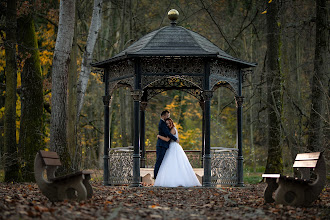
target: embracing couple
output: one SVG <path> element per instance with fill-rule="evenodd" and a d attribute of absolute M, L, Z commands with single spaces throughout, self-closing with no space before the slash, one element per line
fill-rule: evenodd
<path fill-rule="evenodd" d="M 156 162 L 154 170 L 154 175 L 155 181 L 154 186 L 173 187 L 183 186 L 184 187 L 201 186 L 201 185 L 195 174 L 189 161 L 185 153 L 179 143 L 178 132 L 170 116 L 170 112 L 166 110 L 161 113 L 161 119 L 158 127 L 159 131 L 159 135 L 157 135 L 157 139 L 156 154 L 157 155 Z"/>

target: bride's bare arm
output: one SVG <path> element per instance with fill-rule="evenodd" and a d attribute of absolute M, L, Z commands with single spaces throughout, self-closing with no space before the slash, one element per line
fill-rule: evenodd
<path fill-rule="evenodd" d="M 172 128 L 170 132 L 171 132 L 171 134 L 175 135 L 176 133 L 176 129 L 174 128 Z M 179 143 L 179 139 L 177 139 L 176 142 Z"/>
<path fill-rule="evenodd" d="M 157 138 L 159 138 L 163 140 L 168 142 L 170 139 L 169 137 L 165 137 L 160 135 L 157 135 Z"/>

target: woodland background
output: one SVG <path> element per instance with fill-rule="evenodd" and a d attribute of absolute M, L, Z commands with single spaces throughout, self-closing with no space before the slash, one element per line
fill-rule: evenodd
<path fill-rule="evenodd" d="M 248 72 L 245 76 L 243 85 L 244 105 L 243 151 L 245 172 L 263 173 L 272 161 L 272 155 L 278 155 L 276 171 L 290 173 L 293 159 L 297 153 L 301 152 L 325 150 L 325 156 L 329 162 L 330 117 L 329 28 L 328 1 L 324 0 L 284 0 L 278 1 L 252 0 L 124 0 L 76 0 L 73 39 L 71 49 L 71 59 L 66 81 L 57 81 L 56 86 L 67 87 L 66 94 L 67 98 L 64 112 L 65 124 L 64 147 L 67 157 L 60 153 L 62 159 L 67 161 L 66 169 L 102 169 L 103 143 L 103 105 L 102 98 L 104 87 L 100 70 L 92 69 L 88 64 L 84 66 L 84 57 L 91 62 L 100 61 L 111 57 L 126 48 L 145 34 L 169 24 L 166 13 L 173 8 L 179 11 L 178 25 L 197 32 L 231 55 L 249 61 L 258 63 L 257 67 Z M 0 35 L 0 162 L 2 181 L 33 181 L 33 160 L 37 150 L 45 148 L 55 150 L 57 145 L 53 145 L 51 135 L 52 124 L 51 115 L 55 107 L 51 101 L 55 84 L 53 72 L 55 64 L 53 62 L 57 34 L 61 27 L 59 20 L 60 0 L 18 0 L 16 1 L 1 1 Z M 202 111 L 197 100 L 190 95 L 180 91 L 168 91 L 157 96 L 149 102 L 146 111 L 146 150 L 155 150 L 159 114 L 164 109 L 169 109 L 180 134 L 180 142 L 185 150 L 201 150 Z M 236 147 L 236 110 L 234 94 L 226 88 L 220 88 L 215 91 L 211 106 L 211 147 L 221 147 L 232 148 Z M 110 134 L 112 147 L 132 146 L 133 136 L 133 101 L 127 88 L 120 88 L 114 92 L 110 107 Z M 88 37 L 94 8 L 97 2 L 100 9 L 97 23 L 100 27 L 92 53 L 86 55 Z M 81 110 L 77 114 L 79 82 L 84 67 L 90 68 L 88 84 Z M 10 54 L 14 54 L 16 66 L 8 65 Z M 278 64 L 276 74 L 272 76 L 271 62 Z M 270 38 L 270 30 L 277 31 L 276 38 Z M 270 117 L 272 109 L 276 109 L 275 119 Z M 323 5 L 320 13 L 316 8 L 316 4 Z M 10 2 L 18 3 L 12 12 L 13 6 Z M 269 28 L 272 22 L 275 28 Z M 274 84 L 273 91 L 268 90 Z M 272 92 L 277 95 L 268 96 Z"/>

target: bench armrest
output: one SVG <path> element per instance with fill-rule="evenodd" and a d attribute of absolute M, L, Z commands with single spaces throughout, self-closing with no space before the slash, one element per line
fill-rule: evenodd
<path fill-rule="evenodd" d="M 281 174 L 262 174 L 262 177 L 265 178 L 280 178 L 281 176 Z"/>

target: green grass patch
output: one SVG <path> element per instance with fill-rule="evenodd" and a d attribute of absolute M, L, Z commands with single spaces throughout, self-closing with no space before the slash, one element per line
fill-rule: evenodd
<path fill-rule="evenodd" d="M 262 173 L 248 173 L 244 174 L 244 182 L 250 184 L 256 184 L 261 182 L 262 180 Z"/>

